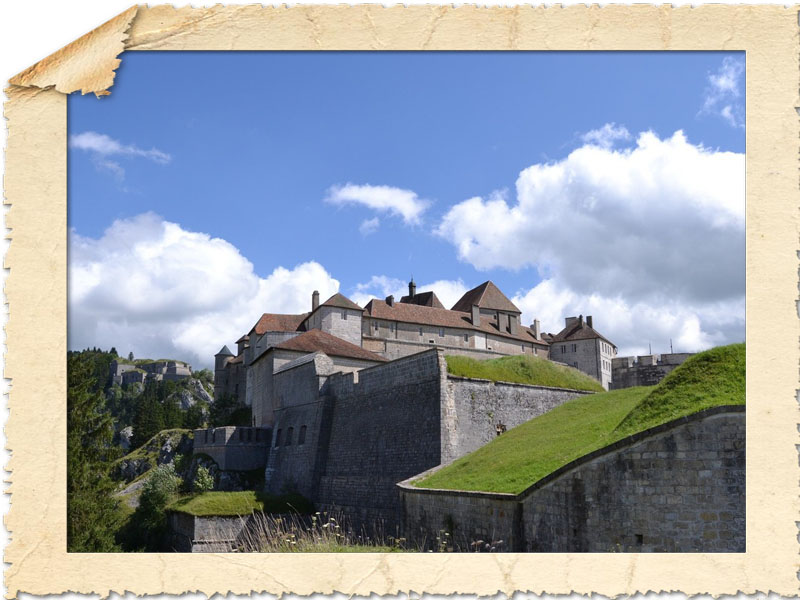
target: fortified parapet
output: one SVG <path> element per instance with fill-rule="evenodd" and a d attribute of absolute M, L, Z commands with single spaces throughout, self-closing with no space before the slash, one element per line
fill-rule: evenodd
<path fill-rule="evenodd" d="M 652 386 L 657 384 L 668 374 L 694 354 L 690 353 L 671 353 L 669 354 L 657 354 L 637 356 L 617 357 L 612 360 L 612 380 L 609 389 L 613 390 L 639 386 Z"/>

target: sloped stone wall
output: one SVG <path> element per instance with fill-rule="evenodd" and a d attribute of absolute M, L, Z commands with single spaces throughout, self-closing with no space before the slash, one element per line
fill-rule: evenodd
<path fill-rule="evenodd" d="M 495 550 L 544 552 L 745 552 L 745 415 L 743 406 L 713 408 L 642 432 L 570 463 L 517 496 L 452 490 L 432 490 L 410 486 L 410 479 L 398 485 L 402 498 L 404 530 L 414 541 L 434 539 L 441 530 L 450 528 L 456 540 L 467 545 L 488 535 L 510 540 Z"/>

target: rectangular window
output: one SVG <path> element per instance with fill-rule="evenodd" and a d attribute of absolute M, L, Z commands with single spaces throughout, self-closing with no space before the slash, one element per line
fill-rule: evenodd
<path fill-rule="evenodd" d="M 287 431 L 286 443 L 284 444 L 289 447 L 292 443 L 293 431 L 293 427 L 289 427 Z"/>
<path fill-rule="evenodd" d="M 377 332 L 379 329 L 379 325 L 377 321 L 375 322 L 374 323 L 374 330 Z"/>
<path fill-rule="evenodd" d="M 391 324 L 390 322 L 390 330 L 391 332 L 395 332 L 395 328 L 396 324 L 392 322 Z"/>
<path fill-rule="evenodd" d="M 577 346 L 576 344 L 572 344 L 571 346 L 571 350 L 572 352 L 576 352 L 577 350 Z"/>
<path fill-rule="evenodd" d="M 562 346 L 561 348 L 561 352 L 562 354 L 566 353 L 567 349 L 566 346 Z"/>
<path fill-rule="evenodd" d="M 307 425 L 302 425 L 300 431 L 298 441 L 298 445 L 302 445 L 305 441 L 306 435 Z"/>
<path fill-rule="evenodd" d="M 342 320 L 347 320 L 347 313 L 346 309 L 343 309 L 342 312 Z"/>
<path fill-rule="evenodd" d="M 469 334 L 464 334 L 464 341 L 467 342 L 469 341 Z"/>
<path fill-rule="evenodd" d="M 439 331 L 439 337 L 444 337 L 445 333 L 444 332 L 444 328 L 440 328 Z"/>
<path fill-rule="evenodd" d="M 419 329 L 419 334 L 421 338 L 423 335 L 423 329 L 421 326 Z"/>

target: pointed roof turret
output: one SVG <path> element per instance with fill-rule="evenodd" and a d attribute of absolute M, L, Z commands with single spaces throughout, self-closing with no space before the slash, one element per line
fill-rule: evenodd
<path fill-rule="evenodd" d="M 225 355 L 226 356 L 234 356 L 230 349 L 225 344 L 222 348 L 215 356 Z"/>

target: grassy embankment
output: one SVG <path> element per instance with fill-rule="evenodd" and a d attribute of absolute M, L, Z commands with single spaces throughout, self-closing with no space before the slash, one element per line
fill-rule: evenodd
<path fill-rule="evenodd" d="M 542 358 L 524 355 L 517 355 L 483 361 L 461 356 L 446 356 L 449 374 L 456 376 L 562 388 L 602 392 L 602 386 L 594 379 L 574 368 L 558 364 Z"/>
<path fill-rule="evenodd" d="M 300 495 L 292 494 L 277 496 L 251 490 L 235 492 L 212 491 L 192 495 L 179 498 L 167 506 L 167 510 L 186 513 L 195 516 L 239 516 L 248 515 L 254 512 L 311 514 L 313 507 L 309 501 Z"/>
<path fill-rule="evenodd" d="M 545 414 L 509 431 L 478 450 L 461 458 L 430 476 L 413 484 L 419 487 L 518 493 L 557 469 L 578 458 L 633 434 L 713 406 L 745 404 L 745 344 L 737 344 L 712 349 L 690 358 L 656 386 L 632 388 L 596 394 L 573 399 Z"/>
<path fill-rule="evenodd" d="M 298 493 L 276 496 L 254 491 L 226 492 L 217 491 L 191 495 L 177 499 L 167 506 L 167 510 L 179 512 L 201 517 L 222 516 L 231 517 L 255 514 L 255 520 L 243 536 L 240 550 L 247 552 L 309 552 L 324 553 L 393 552 L 404 550 L 398 542 L 393 545 L 358 536 L 338 522 L 336 518 L 314 513 L 312 504 Z"/>

